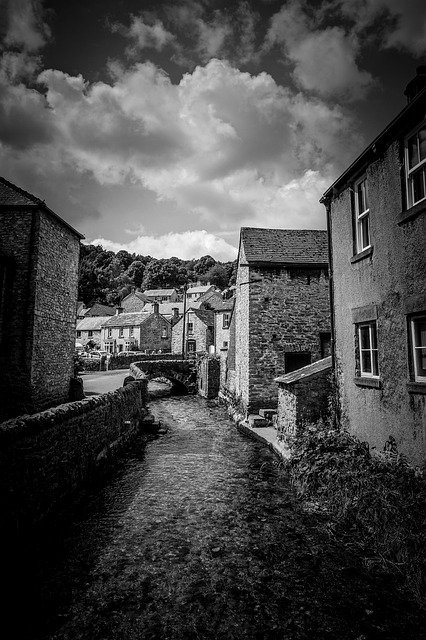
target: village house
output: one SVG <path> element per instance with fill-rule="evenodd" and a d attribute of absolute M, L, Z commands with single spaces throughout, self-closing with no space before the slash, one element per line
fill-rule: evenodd
<path fill-rule="evenodd" d="M 38 198 L 0 177 L 0 412 L 2 418 L 25 413 L 31 413 L 69 400 L 70 386 L 74 373 L 75 328 L 77 303 L 78 269 L 81 235 Z"/>
<path fill-rule="evenodd" d="M 102 327 L 106 321 L 110 319 L 111 316 L 95 316 L 91 317 L 85 317 L 77 321 L 76 332 L 76 346 L 80 345 L 85 348 L 88 343 L 93 343 L 99 349 L 101 345 L 101 333 Z"/>
<path fill-rule="evenodd" d="M 426 67 L 419 67 L 417 76 L 406 88 L 408 104 L 324 194 L 322 201 L 326 205 L 331 249 L 331 268 L 335 379 L 340 413 L 337 417 L 343 427 L 378 451 L 391 450 L 404 454 L 412 463 L 420 464 L 426 460 L 426 146 Z"/>
<path fill-rule="evenodd" d="M 196 302 L 202 297 L 211 292 L 216 292 L 216 287 L 208 282 L 205 286 L 200 283 L 190 285 L 187 289 L 186 294 L 187 305 L 190 306 L 195 302 Z"/>
<path fill-rule="evenodd" d="M 214 316 L 214 351 L 218 356 L 223 351 L 227 351 L 229 347 L 230 335 L 230 323 L 235 300 L 232 298 L 228 300 L 222 300 L 219 302 L 215 302 L 213 306 Z"/>
<path fill-rule="evenodd" d="M 241 228 L 239 248 L 235 307 L 231 318 L 230 337 L 226 377 L 227 390 L 235 394 L 245 412 L 255 413 L 261 408 L 276 409 L 278 392 L 274 379 L 278 376 L 300 368 L 328 355 L 330 350 L 330 322 L 327 232 L 319 230 L 296 230 Z"/>
<path fill-rule="evenodd" d="M 168 289 L 158 289 L 146 290 L 142 293 L 152 302 L 175 302 L 179 301 L 179 294 L 175 288 L 170 288 Z"/>
<path fill-rule="evenodd" d="M 168 320 L 171 324 L 175 324 L 184 313 L 184 302 L 174 302 L 172 303 L 159 303 L 159 313 Z M 147 303 L 144 308 L 144 312 L 145 311 L 153 312 L 155 303 Z"/>
<path fill-rule="evenodd" d="M 121 306 L 124 312 L 131 312 L 142 311 L 146 303 L 150 302 L 150 298 L 143 293 L 140 289 L 133 287 L 131 292 L 121 300 Z"/>
<path fill-rule="evenodd" d="M 115 316 L 107 319 L 102 326 L 101 339 L 101 344 L 102 348 L 110 353 L 115 353 L 130 350 L 170 352 L 171 342 L 171 325 L 159 312 L 158 303 L 155 303 L 153 311 L 132 312 L 123 313 L 119 307 Z"/>
<path fill-rule="evenodd" d="M 209 310 L 190 308 L 185 315 L 185 336 L 184 333 L 184 319 L 182 316 L 172 329 L 172 353 L 176 354 L 180 353 L 184 350 L 185 355 L 194 355 L 208 352 L 210 348 L 214 343 L 214 312 Z"/>

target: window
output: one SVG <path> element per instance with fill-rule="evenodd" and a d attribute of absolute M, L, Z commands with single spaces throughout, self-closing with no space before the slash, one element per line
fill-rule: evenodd
<path fill-rule="evenodd" d="M 364 178 L 355 184 L 355 201 L 354 199 L 355 207 L 356 244 L 357 253 L 359 253 L 371 246 L 370 237 L 370 222 L 368 198 L 367 178 Z"/>
<path fill-rule="evenodd" d="M 358 325 L 359 366 L 361 377 L 379 377 L 378 357 L 377 338 L 377 334 L 376 321 Z"/>
<path fill-rule="evenodd" d="M 231 314 L 229 313 L 224 313 L 223 316 L 223 329 L 228 329 L 230 324 L 230 318 Z"/>
<path fill-rule="evenodd" d="M 91 330 L 88 331 L 88 336 L 89 338 L 93 337 L 93 331 Z"/>
<path fill-rule="evenodd" d="M 134 326 L 130 326 L 129 329 L 129 337 L 134 336 Z"/>
<path fill-rule="evenodd" d="M 107 333 L 108 338 L 112 337 L 112 328 L 108 328 Z"/>
<path fill-rule="evenodd" d="M 187 325 L 187 330 L 188 334 L 193 333 L 193 322 L 188 322 Z"/>
<path fill-rule="evenodd" d="M 411 207 L 421 201 L 426 199 L 426 124 L 423 124 L 421 128 L 413 135 L 409 137 L 406 143 L 405 153 L 407 198 L 407 208 Z"/>
<path fill-rule="evenodd" d="M 125 351 L 129 351 L 131 347 L 131 345 L 130 341 L 125 341 L 124 349 Z"/>
<path fill-rule="evenodd" d="M 124 337 L 124 327 L 120 327 L 119 330 L 119 337 Z"/>
<path fill-rule="evenodd" d="M 225 349 L 228 348 L 228 341 L 223 341 L 223 347 L 221 347 Z"/>
<path fill-rule="evenodd" d="M 113 353 L 114 351 L 114 342 L 105 342 L 105 350 L 109 353 Z"/>
<path fill-rule="evenodd" d="M 77 337 L 80 338 L 81 336 L 81 330 L 77 330 Z"/>
<path fill-rule="evenodd" d="M 161 338 L 166 339 L 167 339 L 168 336 L 167 329 L 165 326 L 162 330 Z"/>
<path fill-rule="evenodd" d="M 190 353 L 195 353 L 196 349 L 196 341 L 194 340 L 188 340 L 187 343 L 187 352 Z"/>
<path fill-rule="evenodd" d="M 411 320 L 412 353 L 414 366 L 414 377 L 416 382 L 426 382 L 426 315 L 414 317 Z"/>

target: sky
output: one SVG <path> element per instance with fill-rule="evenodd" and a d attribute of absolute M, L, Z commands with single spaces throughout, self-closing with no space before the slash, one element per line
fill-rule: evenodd
<path fill-rule="evenodd" d="M 325 229 L 325 211 L 318 199 L 346 167 L 405 105 L 404 88 L 426 56 L 426 0 L 237 0 L 230 2 L 207 0 L 148 1 L 126 0 L 0 0 L 0 175 L 37 196 L 84 235 L 86 240 L 116 251 L 122 249 L 159 258 L 176 256 L 187 260 L 208 254 L 219 260 L 235 259 L 240 226 Z"/>

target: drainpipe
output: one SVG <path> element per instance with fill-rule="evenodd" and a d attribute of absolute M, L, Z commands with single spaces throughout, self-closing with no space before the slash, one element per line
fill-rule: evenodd
<path fill-rule="evenodd" d="M 320 201 L 326 207 L 327 227 L 328 250 L 329 270 L 329 289 L 331 329 L 331 347 L 332 369 L 332 378 L 333 386 L 334 404 L 333 419 L 334 427 L 339 427 L 340 417 L 339 404 L 337 400 L 337 385 L 336 364 L 335 347 L 336 343 L 335 336 L 335 316 L 334 293 L 334 277 L 333 264 L 332 241 L 332 230 L 331 207 L 331 197 L 327 197 L 323 196 Z"/>

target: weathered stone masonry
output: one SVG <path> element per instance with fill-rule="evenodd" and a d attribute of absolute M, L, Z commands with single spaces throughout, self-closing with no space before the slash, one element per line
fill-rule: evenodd
<path fill-rule="evenodd" d="M 147 380 L 140 380 L 110 393 L 62 405 L 40 413 L 23 416 L 0 424 L 0 511 L 2 515 L 0 531 L 10 535 L 27 534 L 32 527 L 44 519 L 85 482 L 89 481 L 98 468 L 115 455 L 137 432 L 139 420 L 146 415 L 147 393 Z"/>

